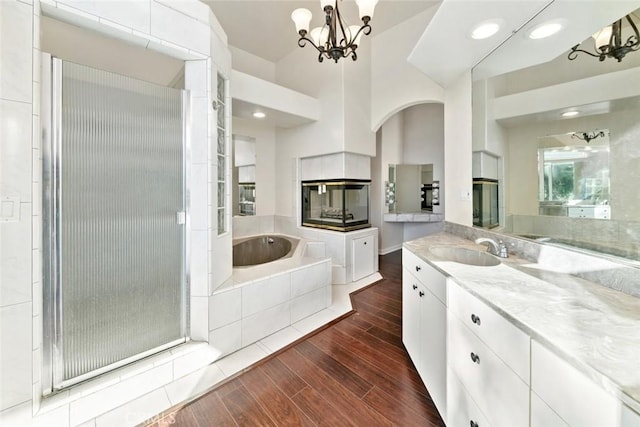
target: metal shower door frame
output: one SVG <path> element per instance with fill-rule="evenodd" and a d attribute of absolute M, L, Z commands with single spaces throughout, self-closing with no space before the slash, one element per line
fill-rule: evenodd
<path fill-rule="evenodd" d="M 63 338 L 61 329 L 62 321 L 62 274 L 61 270 L 62 250 L 61 231 L 62 211 L 61 197 L 63 189 L 61 185 L 62 157 L 61 149 L 62 97 L 62 65 L 63 61 L 43 52 L 41 58 L 41 111 L 43 191 L 42 196 L 43 222 L 43 341 L 41 381 L 43 395 L 49 395 L 76 384 L 90 379 L 188 341 L 190 332 L 189 324 L 190 242 L 190 160 L 191 152 L 190 135 L 191 119 L 189 90 L 181 90 L 182 106 L 182 162 L 183 204 L 184 212 L 178 212 L 176 220 L 184 225 L 182 236 L 181 297 L 181 338 L 68 380 L 63 379 L 64 361 L 62 355 Z"/>

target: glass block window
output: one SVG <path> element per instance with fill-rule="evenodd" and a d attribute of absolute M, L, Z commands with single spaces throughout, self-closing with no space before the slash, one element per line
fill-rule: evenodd
<path fill-rule="evenodd" d="M 217 179 L 217 189 L 218 193 L 217 202 L 217 214 L 218 236 L 228 231 L 227 220 L 227 201 L 226 190 L 228 185 L 227 180 L 227 166 L 229 161 L 228 144 L 227 145 L 228 135 L 227 110 L 228 106 L 226 102 L 227 94 L 227 81 L 221 74 L 217 74 L 217 86 L 216 95 L 218 108 L 216 112 L 217 116 L 217 164 L 218 168 Z"/>

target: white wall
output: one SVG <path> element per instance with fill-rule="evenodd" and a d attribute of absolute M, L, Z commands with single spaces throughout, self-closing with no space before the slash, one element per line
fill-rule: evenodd
<path fill-rule="evenodd" d="M 354 62 L 347 59 L 344 68 L 344 150 L 350 152 L 376 156 L 375 133 L 371 131 L 371 125 L 370 108 L 372 95 L 371 86 L 371 40 L 366 40 L 358 48 L 358 60 Z"/>
<path fill-rule="evenodd" d="M 442 171 L 442 158 L 444 142 L 444 108 L 442 103 L 426 103 L 412 106 L 402 110 L 404 127 L 402 150 L 402 163 L 407 164 L 421 164 L 434 163 L 434 169 L 436 162 Z M 433 174 L 438 174 L 435 169 Z"/>
<path fill-rule="evenodd" d="M 444 107 L 444 131 L 445 137 L 444 158 L 445 168 L 444 203 L 445 220 L 448 221 L 470 226 L 472 225 L 472 204 L 471 200 L 472 178 L 472 95 L 471 72 L 469 71 L 460 77 L 457 81 L 447 88 Z"/>
<path fill-rule="evenodd" d="M 433 180 L 440 181 L 440 188 L 446 188 L 444 156 L 444 106 L 439 103 L 429 103 L 412 106 L 402 111 L 403 117 L 402 164 L 433 164 Z M 444 213 L 444 197 L 440 198 L 440 204 L 433 207 L 433 213 Z"/>
<path fill-rule="evenodd" d="M 43 16 L 41 20 L 42 51 L 49 53 L 61 59 L 79 63 L 96 68 L 121 74 L 165 86 L 169 86 L 176 77 L 183 73 L 184 61 L 150 50 L 144 46 L 136 45 L 58 20 Z M 107 56 L 104 52 L 111 52 Z"/>
<path fill-rule="evenodd" d="M 40 340 L 32 332 L 41 320 L 40 298 L 42 294 L 41 251 L 41 183 L 38 165 L 41 155 L 39 138 L 32 138 L 39 133 L 39 108 L 33 103 L 39 90 L 40 72 L 38 66 L 34 66 L 32 57 L 39 54 L 39 38 L 33 34 L 34 13 L 40 13 L 32 5 L 15 1 L 1 1 L 0 6 L 0 38 L 2 42 L 0 61 L 0 164 L 0 198 L 3 202 L 3 218 L 0 224 L 0 411 L 18 404 L 31 401 L 33 384 L 39 380 L 32 375 L 33 366 L 39 366 Z"/>
<path fill-rule="evenodd" d="M 376 130 L 393 114 L 408 106 L 426 102 L 443 102 L 445 98 L 445 92 L 443 88 L 407 62 L 407 58 L 439 6 L 435 5 L 410 19 L 378 35 L 373 36 L 371 43 L 371 129 Z"/>
<path fill-rule="evenodd" d="M 379 205 L 372 205 L 372 209 L 378 209 L 383 213 L 388 213 L 388 206 L 385 205 L 384 182 L 389 180 L 389 174 L 388 170 L 389 164 L 397 164 L 401 162 L 402 156 L 401 150 L 403 135 L 403 116 L 400 114 L 393 114 L 382 126 L 378 132 L 377 156 L 373 164 L 376 165 L 381 178 L 379 187 L 371 189 L 379 193 Z M 403 223 L 398 223 L 384 222 L 382 213 L 371 223 L 379 229 L 379 249 L 382 254 L 400 248 L 403 241 Z"/>
<path fill-rule="evenodd" d="M 228 46 L 232 57 L 233 69 L 259 78 L 271 82 L 275 82 L 275 63 L 269 61 L 243 50 L 233 46 Z"/>

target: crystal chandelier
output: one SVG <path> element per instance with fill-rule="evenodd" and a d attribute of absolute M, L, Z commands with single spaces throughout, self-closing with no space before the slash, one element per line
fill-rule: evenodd
<path fill-rule="evenodd" d="M 355 0 L 358 6 L 360 18 L 363 22 L 362 26 L 354 25 L 350 26 L 346 24 L 342 17 L 338 7 L 339 0 L 319 0 L 325 15 L 325 22 L 323 26 L 314 28 L 309 33 L 309 25 L 313 14 L 308 9 L 300 8 L 293 11 L 291 17 L 296 26 L 296 30 L 300 36 L 297 44 L 301 47 L 305 47 L 308 42 L 319 51 L 318 61 L 322 62 L 324 58 L 332 59 L 337 63 L 339 59 L 349 56 L 355 61 L 357 57 L 356 50 L 363 34 L 369 35 L 371 31 L 369 23 L 373 15 L 378 0 Z"/>
<path fill-rule="evenodd" d="M 582 52 L 594 57 L 599 58 L 599 61 L 604 61 L 608 57 L 616 58 L 619 63 L 627 53 L 640 49 L 640 35 L 637 27 L 630 15 L 626 15 L 625 17 L 602 29 L 593 35 L 596 54 L 579 48 L 580 44 L 573 46 L 568 56 L 568 60 L 574 60 L 577 56 L 577 52 Z M 632 33 L 623 44 L 622 29 L 623 19 L 626 19 L 632 31 Z"/>

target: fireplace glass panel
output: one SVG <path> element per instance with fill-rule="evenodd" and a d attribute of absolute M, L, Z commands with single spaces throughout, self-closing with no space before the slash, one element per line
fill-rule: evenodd
<path fill-rule="evenodd" d="M 340 231 L 348 231 L 370 227 L 369 216 L 369 191 L 370 181 L 350 180 L 328 180 L 326 181 L 303 181 L 302 186 L 302 225 L 311 227 L 322 228 Z"/>

